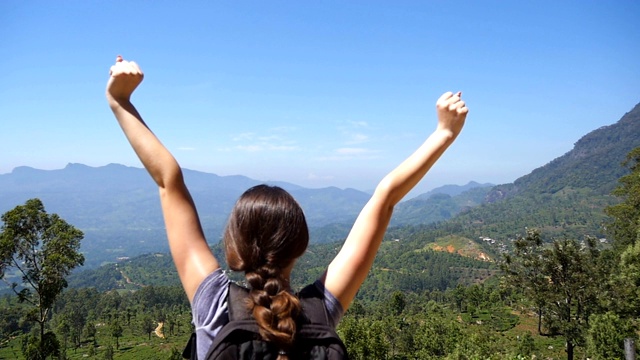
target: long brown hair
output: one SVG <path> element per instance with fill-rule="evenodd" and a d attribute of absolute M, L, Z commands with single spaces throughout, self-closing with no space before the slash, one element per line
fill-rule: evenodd
<path fill-rule="evenodd" d="M 232 210 L 224 235 L 224 242 L 227 262 L 231 270 L 245 272 L 246 280 L 251 290 L 250 295 L 251 301 L 248 305 L 259 326 L 262 338 L 275 344 L 281 350 L 277 360 L 289 359 L 286 353 L 292 345 L 296 331 L 296 317 L 301 310 L 299 299 L 291 293 L 289 278 L 283 274 L 283 270 L 288 268 L 306 250 L 309 240 L 308 228 L 302 209 L 292 196 L 280 187 L 264 185 L 258 185 L 247 190 L 239 199 Z"/>

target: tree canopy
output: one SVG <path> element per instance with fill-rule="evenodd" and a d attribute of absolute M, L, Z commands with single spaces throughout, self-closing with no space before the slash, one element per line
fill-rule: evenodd
<path fill-rule="evenodd" d="M 44 358 L 57 352 L 55 334 L 45 332 L 45 324 L 48 320 L 50 311 L 57 297 L 67 285 L 66 277 L 73 268 L 83 264 L 84 256 L 79 252 L 80 242 L 83 237 L 83 233 L 55 214 L 47 214 L 43 204 L 39 199 L 30 199 L 23 205 L 18 206 L 2 215 L 3 224 L 0 230 L 0 276 L 4 281 L 7 270 L 16 270 L 21 276 L 22 283 L 13 282 L 10 287 L 17 295 L 20 302 L 29 304 L 32 308 L 27 315 L 27 320 L 37 322 L 40 326 L 40 335 L 37 341 L 38 350 L 34 351 L 34 341 L 25 347 L 25 354 L 30 358 Z"/>
<path fill-rule="evenodd" d="M 627 156 L 626 161 L 622 164 L 629 168 L 630 173 L 624 176 L 619 179 L 619 185 L 612 193 L 621 198 L 623 202 L 606 208 L 605 212 L 612 218 L 608 225 L 608 230 L 615 240 L 614 244 L 617 251 L 624 251 L 628 246 L 636 243 L 640 237 L 640 146 L 631 151 Z"/>

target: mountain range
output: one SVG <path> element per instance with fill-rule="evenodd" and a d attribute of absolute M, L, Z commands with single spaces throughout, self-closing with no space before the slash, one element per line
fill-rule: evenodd
<path fill-rule="evenodd" d="M 0 214 L 7 211 L 31 198 L 40 198 L 49 213 L 56 213 L 85 233 L 82 249 L 87 259 L 87 265 L 92 266 L 121 257 L 166 250 L 167 246 L 164 234 L 164 226 L 156 187 L 144 169 L 115 164 L 98 167 L 91 167 L 81 164 L 68 164 L 65 168 L 57 170 L 42 170 L 29 167 L 17 167 L 10 173 L 0 175 Z M 315 242 L 323 242 L 339 240 L 345 236 L 358 213 L 371 195 L 354 189 L 341 189 L 334 187 L 311 189 L 284 182 L 269 182 L 287 190 L 296 198 L 304 210 Z M 232 206 L 244 190 L 263 182 L 242 176 L 224 176 L 184 169 L 184 176 L 198 209 L 205 232 L 212 243 L 217 242 Z M 449 199 L 420 200 L 438 208 L 446 202 L 447 212 L 419 220 L 409 217 L 405 222 L 400 215 L 396 224 L 438 221 L 451 217 L 462 209 L 450 195 L 444 195 Z M 452 185 L 430 191 L 431 197 L 439 193 L 458 194 L 482 185 L 471 183 L 464 186 Z"/>
<path fill-rule="evenodd" d="M 472 183 L 463 186 L 447 185 L 401 203 L 395 211 L 389 236 L 393 238 L 411 238 L 420 247 L 425 242 L 434 242 L 443 236 L 454 235 L 477 241 L 481 238 L 507 240 L 523 232 L 525 227 L 537 227 L 550 237 L 594 235 L 601 237 L 605 235 L 602 227 L 605 220 L 602 208 L 617 201 L 610 193 L 626 170 L 620 165 L 629 151 L 640 145 L 640 103 L 614 124 L 597 129 L 579 139 L 571 151 L 509 184 L 499 185 Z M 80 164 L 69 164 L 62 170 L 42 170 L 26 167 L 15 168 L 11 173 L 0 175 L 0 214 L 33 197 L 41 198 L 48 212 L 54 212 L 86 233 L 82 247 L 89 267 L 118 258 L 166 250 L 166 242 L 156 187 L 144 169 L 113 164 L 95 168 Z M 342 241 L 359 211 L 371 194 L 353 189 L 326 188 L 310 189 L 286 182 L 270 182 L 287 189 L 304 208 L 315 242 Z M 213 243 L 217 243 L 228 214 L 239 195 L 248 188 L 262 182 L 242 176 L 222 176 L 185 169 L 184 176 L 196 203 L 207 237 Z"/>

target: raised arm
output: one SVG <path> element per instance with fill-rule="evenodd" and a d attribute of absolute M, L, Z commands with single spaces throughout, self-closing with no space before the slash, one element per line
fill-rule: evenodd
<path fill-rule="evenodd" d="M 439 98 L 436 105 L 438 120 L 437 128 L 413 154 L 382 179 L 371 198 L 362 210 L 355 222 L 341 250 L 329 266 L 325 278 L 325 286 L 340 302 L 346 311 L 368 273 L 371 267 L 390 220 L 394 207 L 422 178 L 455 139 L 462 129 L 468 110 L 461 98 L 461 92 L 454 94 L 448 91 Z"/>
<path fill-rule="evenodd" d="M 193 299 L 196 289 L 204 278 L 219 266 L 206 241 L 202 230 L 194 203 L 184 182 L 180 166 L 172 155 L 147 126 L 130 100 L 131 95 L 143 79 L 143 73 L 135 62 L 123 61 L 120 55 L 111 69 L 106 91 L 107 100 L 114 114 L 132 147 L 144 166 L 159 188 L 162 209 L 171 253 L 181 281 L 189 300 Z"/>

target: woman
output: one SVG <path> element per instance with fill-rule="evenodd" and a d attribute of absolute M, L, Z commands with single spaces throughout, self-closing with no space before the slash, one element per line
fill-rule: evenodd
<path fill-rule="evenodd" d="M 118 55 L 115 65 L 111 67 L 106 95 L 111 108 L 132 147 L 159 188 L 162 209 L 171 253 L 182 284 L 192 306 L 199 358 L 203 358 L 215 336 L 228 320 L 226 299 L 229 280 L 220 268 L 205 239 L 193 201 L 185 184 L 179 164 L 147 126 L 131 102 L 130 97 L 144 77 L 137 63 L 125 61 Z M 251 310 L 260 327 L 263 339 L 275 343 L 280 350 L 279 359 L 288 359 L 286 352 L 293 341 L 295 333 L 295 318 L 301 309 L 298 300 L 290 291 L 289 276 L 297 258 L 303 254 L 308 244 L 308 230 L 302 211 L 293 198 L 282 189 L 263 185 L 250 189 L 241 196 L 231 214 L 224 236 L 227 262 L 232 270 L 244 271 L 251 290 Z M 325 295 L 324 301 L 334 327 L 355 296 L 371 267 L 391 217 L 394 206 L 417 184 L 462 130 L 468 110 L 459 93 L 446 92 L 436 103 L 438 121 L 436 129 L 418 149 L 380 182 L 371 198 L 361 211 L 339 253 L 332 261 L 324 274 L 315 284 Z"/>

